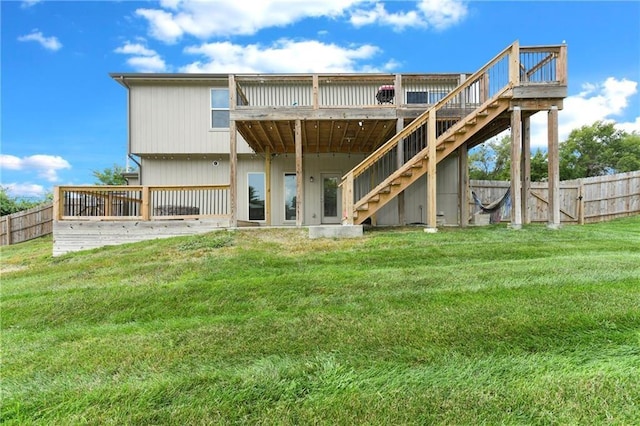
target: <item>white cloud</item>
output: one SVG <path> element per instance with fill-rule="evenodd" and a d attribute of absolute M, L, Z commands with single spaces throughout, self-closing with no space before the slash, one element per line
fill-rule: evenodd
<path fill-rule="evenodd" d="M 357 27 L 376 24 L 387 26 L 400 30 L 410 27 L 430 27 L 441 30 L 456 24 L 465 18 L 467 13 L 466 4 L 461 0 L 422 0 L 418 2 L 405 2 L 414 9 L 389 13 L 382 2 L 366 0 L 263 0 L 256 2 L 233 0 L 211 0 L 207 1 L 175 0 L 162 0 L 159 8 L 140 8 L 135 11 L 136 15 L 146 20 L 149 26 L 148 31 L 151 36 L 167 43 L 174 43 L 184 36 L 189 35 L 205 40 L 211 37 L 238 35 L 251 35 L 265 28 L 286 26 L 308 18 L 348 16 L 351 24 Z"/>
<path fill-rule="evenodd" d="M 362 0 L 309 0 L 303 1 L 281 0 L 263 0 L 255 2 L 232 0 L 198 1 L 179 0 L 161 1 L 161 9 L 149 9 L 141 8 L 136 10 L 136 14 L 146 19 L 149 24 L 149 32 L 152 37 L 170 43 L 174 42 L 184 35 L 190 35 L 203 39 L 215 36 L 244 35 L 251 35 L 264 28 L 288 25 L 305 18 L 326 16 L 331 17 L 339 16 L 353 4 Z"/>
<path fill-rule="evenodd" d="M 25 9 L 33 6 L 36 4 L 41 2 L 43 0 L 23 0 L 21 3 L 21 8 Z"/>
<path fill-rule="evenodd" d="M 21 3 L 21 8 L 25 9 L 33 6 L 36 4 L 41 2 L 43 0 L 23 0 Z"/>
<path fill-rule="evenodd" d="M 114 50 L 115 53 L 136 55 L 147 56 L 152 56 L 157 55 L 155 51 L 147 48 L 139 43 L 131 43 L 127 41 L 123 46 L 119 47 Z"/>
<path fill-rule="evenodd" d="M 29 171 L 33 170 L 41 177 L 51 182 L 57 182 L 59 179 L 57 174 L 59 170 L 72 168 L 68 161 L 59 156 L 54 156 L 41 154 L 20 158 L 12 155 L 0 154 L 0 167 L 9 170 L 14 170 Z"/>
<path fill-rule="evenodd" d="M 226 42 L 207 43 L 197 46 L 192 46 L 185 48 L 185 53 L 205 56 L 206 62 L 194 62 L 181 68 L 181 72 L 198 73 L 225 73 L 229 72 L 248 73 L 290 72 L 295 73 L 332 72 L 372 72 L 377 70 L 371 67 L 358 65 L 358 62 L 372 58 L 381 51 L 376 46 L 368 45 L 341 47 L 334 44 L 327 44 L 317 41 L 296 41 L 285 39 L 281 39 L 269 46 L 265 46 L 256 44 L 243 46 Z M 396 62 L 390 62 L 387 66 L 392 67 Z"/>
<path fill-rule="evenodd" d="M 63 47 L 58 39 L 54 36 L 49 37 L 45 37 L 42 32 L 35 29 L 29 34 L 20 36 L 19 35 L 18 40 L 23 42 L 28 41 L 33 41 L 37 42 L 42 45 L 46 49 L 56 51 Z"/>
<path fill-rule="evenodd" d="M 127 60 L 128 64 L 139 72 L 148 73 L 158 72 L 162 72 L 166 70 L 166 65 L 164 60 L 160 56 L 156 55 L 154 56 L 148 56 L 132 57 Z"/>
<path fill-rule="evenodd" d="M 124 45 L 115 49 L 114 52 L 119 54 L 132 55 L 126 62 L 138 72 L 164 72 L 167 68 L 166 63 L 156 51 L 148 48 L 139 43 L 132 43 L 127 40 Z"/>
<path fill-rule="evenodd" d="M 9 195 L 13 197 L 26 198 L 39 198 L 45 195 L 48 191 L 41 185 L 29 183 L 9 183 L 3 186 Z"/>
<path fill-rule="evenodd" d="M 631 97 L 637 94 L 638 82 L 625 79 L 618 80 L 614 77 L 610 77 L 600 84 L 587 83 L 582 86 L 583 90 L 576 95 L 568 96 L 564 101 L 564 108 L 559 113 L 559 138 L 561 142 L 566 140 L 570 132 L 585 125 L 590 125 L 597 121 L 618 121 L 617 127 L 626 131 L 640 131 L 640 116 L 635 116 L 630 122 L 620 122 L 616 118 L 623 115 Z M 534 115 L 531 120 L 531 146 L 542 147 L 547 147 L 547 115 L 544 111 Z"/>
<path fill-rule="evenodd" d="M 459 0 L 423 0 L 417 3 L 417 9 L 413 10 L 391 13 L 387 11 L 383 3 L 376 2 L 372 8 L 367 9 L 363 8 L 354 11 L 351 16 L 350 21 L 354 26 L 359 27 L 366 25 L 378 24 L 391 27 L 397 32 L 409 27 L 432 27 L 438 30 L 443 30 L 456 24 L 463 20 L 466 16 L 467 10 L 466 4 Z M 413 1 L 409 4 L 413 5 Z"/>
<path fill-rule="evenodd" d="M 350 18 L 350 23 L 356 27 L 375 24 L 378 24 L 390 26 L 399 31 L 409 27 L 421 26 L 426 27 L 426 23 L 423 18 L 417 11 L 402 12 L 396 13 L 389 13 L 382 3 L 376 3 L 372 9 L 359 9 L 353 12 Z"/>
<path fill-rule="evenodd" d="M 443 30 L 460 22 L 467 16 L 467 8 L 464 2 L 457 0 L 422 0 L 418 6 L 424 15 L 426 20 L 429 25 L 439 30 Z"/>

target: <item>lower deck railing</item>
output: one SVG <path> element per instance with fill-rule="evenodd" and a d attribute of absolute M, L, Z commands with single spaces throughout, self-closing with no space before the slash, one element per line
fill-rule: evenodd
<path fill-rule="evenodd" d="M 139 220 L 143 221 L 169 219 L 224 218 L 230 218 L 230 204 L 229 185 L 158 186 L 59 186 L 54 189 L 54 220 Z"/>

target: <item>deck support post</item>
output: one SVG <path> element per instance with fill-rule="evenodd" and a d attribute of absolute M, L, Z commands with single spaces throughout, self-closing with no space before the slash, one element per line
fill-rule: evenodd
<path fill-rule="evenodd" d="M 469 179 L 468 156 L 467 144 L 464 144 L 458 148 L 459 187 L 459 211 L 460 217 L 459 219 L 460 227 L 467 227 L 469 223 L 470 210 L 469 207 Z"/>
<path fill-rule="evenodd" d="M 267 146 L 265 152 L 265 181 L 266 186 L 265 203 L 265 225 L 270 226 L 271 224 L 271 161 L 271 151 L 269 146 Z"/>
<path fill-rule="evenodd" d="M 528 116 L 523 118 L 522 125 L 523 134 L 522 143 L 522 160 L 521 164 L 522 176 L 521 175 L 522 183 L 521 195 L 522 213 L 522 220 L 523 224 L 530 224 L 529 199 L 531 184 L 531 155 L 530 132 L 530 117 Z"/>
<path fill-rule="evenodd" d="M 437 233 L 437 211 L 436 200 L 437 196 L 436 177 L 436 168 L 437 164 L 436 151 L 436 113 L 434 109 L 430 109 L 429 114 L 427 128 L 428 164 L 427 162 L 427 227 L 424 232 Z"/>
<path fill-rule="evenodd" d="M 552 106 L 548 113 L 548 195 L 548 228 L 560 228 L 560 213 L 559 190 L 559 164 L 558 141 L 558 110 L 557 106 Z"/>
<path fill-rule="evenodd" d="M 398 224 L 402 226 L 406 224 L 405 213 L 405 195 L 404 190 L 398 194 L 397 198 L 398 218 Z M 397 168 L 403 167 L 404 163 L 404 145 L 401 140 L 397 145 Z M 396 133 L 401 132 L 404 127 L 404 118 L 398 118 L 396 125 Z"/>
<path fill-rule="evenodd" d="M 303 167 L 302 160 L 303 162 L 302 143 L 302 131 L 301 120 L 297 119 L 295 122 L 294 138 L 295 136 L 295 156 L 296 178 L 296 227 L 302 227 L 304 220 L 304 184 Z"/>
<path fill-rule="evenodd" d="M 236 121 L 231 119 L 229 123 L 230 147 L 229 159 L 230 161 L 229 171 L 230 175 L 229 180 L 230 185 L 229 190 L 229 204 L 230 208 L 229 215 L 229 227 L 237 227 L 238 194 L 237 183 L 237 130 Z M 235 110 L 236 104 L 236 89 L 235 76 L 231 73 L 229 76 L 229 107 L 231 111 Z"/>
<path fill-rule="evenodd" d="M 521 117 L 521 110 L 519 106 L 514 106 L 511 115 L 511 195 L 512 199 L 511 208 L 511 228 L 519 230 L 522 226 L 522 216 L 521 211 L 522 207 L 521 200 L 521 161 L 522 135 L 521 128 L 522 124 Z"/>

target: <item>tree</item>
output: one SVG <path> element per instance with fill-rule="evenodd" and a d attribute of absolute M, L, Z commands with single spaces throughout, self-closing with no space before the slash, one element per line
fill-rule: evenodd
<path fill-rule="evenodd" d="M 545 181 L 548 177 L 548 158 L 547 153 L 538 148 L 534 154 L 531 158 L 530 168 L 531 172 L 530 173 L 531 181 L 536 182 Z"/>
<path fill-rule="evenodd" d="M 8 215 L 34 207 L 42 203 L 42 201 L 32 201 L 15 197 L 10 196 L 6 188 L 0 186 L 0 216 Z"/>
<path fill-rule="evenodd" d="M 469 156 L 470 169 L 469 173 L 470 179 L 489 180 L 510 180 L 510 166 L 511 160 L 510 156 L 511 144 L 510 136 L 506 136 L 498 141 L 494 140 L 485 143 L 472 150 Z"/>
<path fill-rule="evenodd" d="M 567 140 L 561 143 L 559 149 L 560 176 L 561 180 L 582 178 L 635 170 L 640 169 L 640 135 L 634 132 L 630 134 L 616 129 L 614 123 L 610 122 L 597 121 L 591 125 L 586 125 L 572 131 Z"/>
<path fill-rule="evenodd" d="M 98 185 L 126 185 L 127 183 L 126 179 L 123 177 L 123 173 L 125 173 L 125 168 L 115 164 L 112 168 L 106 168 L 102 171 L 93 170 L 93 176 L 99 181 L 95 182 Z"/>

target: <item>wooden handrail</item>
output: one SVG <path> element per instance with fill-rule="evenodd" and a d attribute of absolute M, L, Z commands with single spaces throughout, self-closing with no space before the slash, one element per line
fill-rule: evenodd
<path fill-rule="evenodd" d="M 437 111 L 461 93 L 472 84 L 483 74 L 494 65 L 500 61 L 518 45 L 517 41 L 507 47 L 477 71 L 469 77 L 463 83 L 425 111 L 400 132 L 395 135 L 345 175 L 342 179 L 344 181 L 347 175 L 351 174 L 355 178 L 390 151 L 395 148 L 398 142 L 424 124 L 427 120 L 431 110 Z"/>

